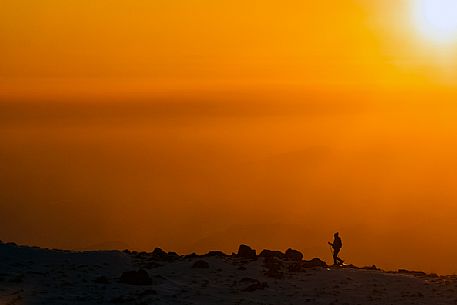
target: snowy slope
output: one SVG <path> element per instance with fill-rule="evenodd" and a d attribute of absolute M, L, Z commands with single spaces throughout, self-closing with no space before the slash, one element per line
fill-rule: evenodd
<path fill-rule="evenodd" d="M 408 273 L 392 273 L 373 270 L 350 268 L 329 268 L 325 267 L 301 268 L 295 272 L 289 270 L 294 262 L 278 260 L 281 276 L 271 277 L 266 275 L 265 258 L 244 259 L 233 256 L 178 256 L 172 255 L 158 258 L 149 253 L 124 252 L 118 251 L 76 252 L 43 249 L 17 246 L 13 244 L 0 244 L 0 304 L 199 304 L 379 304 L 457 304 L 457 279 L 452 276 L 442 276 Z M 124 271 L 137 270 L 144 267 L 153 283 L 145 285 L 132 285 L 120 282 L 120 276 Z M 209 266 L 200 262 L 201 268 L 192 268 L 197 261 L 207 262 Z"/>

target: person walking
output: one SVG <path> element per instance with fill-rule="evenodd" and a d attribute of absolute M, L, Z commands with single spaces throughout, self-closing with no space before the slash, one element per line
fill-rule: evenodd
<path fill-rule="evenodd" d="M 332 247 L 333 251 L 333 255 L 334 265 L 336 266 L 342 266 L 344 261 L 340 258 L 339 259 L 338 255 L 342 247 L 342 241 L 340 237 L 338 232 L 337 231 L 334 235 L 334 239 L 333 243 L 329 242 L 328 242 L 331 247 Z"/>

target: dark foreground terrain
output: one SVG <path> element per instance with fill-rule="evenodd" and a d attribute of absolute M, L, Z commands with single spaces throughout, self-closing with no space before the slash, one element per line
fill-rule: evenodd
<path fill-rule="evenodd" d="M 111 251 L 77 252 L 18 246 L 11 244 L 0 244 L 0 304 L 201 304 L 359 304 L 457 304 L 457 278 L 453 276 L 440 276 L 402 270 L 398 272 L 384 272 L 375 268 L 358 268 L 352 265 L 341 268 L 329 267 L 319 259 L 303 260 L 301 253 L 290 249 L 285 253 L 277 251 L 262 251 L 259 255 L 247 246 L 241 246 L 237 254 L 229 255 L 216 251 L 203 255 L 192 255 L 182 256 L 156 249 L 152 252 Z"/>

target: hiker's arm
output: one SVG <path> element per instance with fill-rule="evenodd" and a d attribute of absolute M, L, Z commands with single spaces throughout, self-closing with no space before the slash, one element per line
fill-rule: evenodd
<path fill-rule="evenodd" d="M 333 247 L 333 243 L 329 242 L 327 243 Z"/>

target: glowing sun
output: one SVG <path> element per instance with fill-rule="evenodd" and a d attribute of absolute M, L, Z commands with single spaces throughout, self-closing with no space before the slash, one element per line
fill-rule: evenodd
<path fill-rule="evenodd" d="M 436 43 L 453 43 L 457 42 L 457 0 L 413 0 L 414 12 L 414 20 L 417 28 L 424 37 Z"/>

